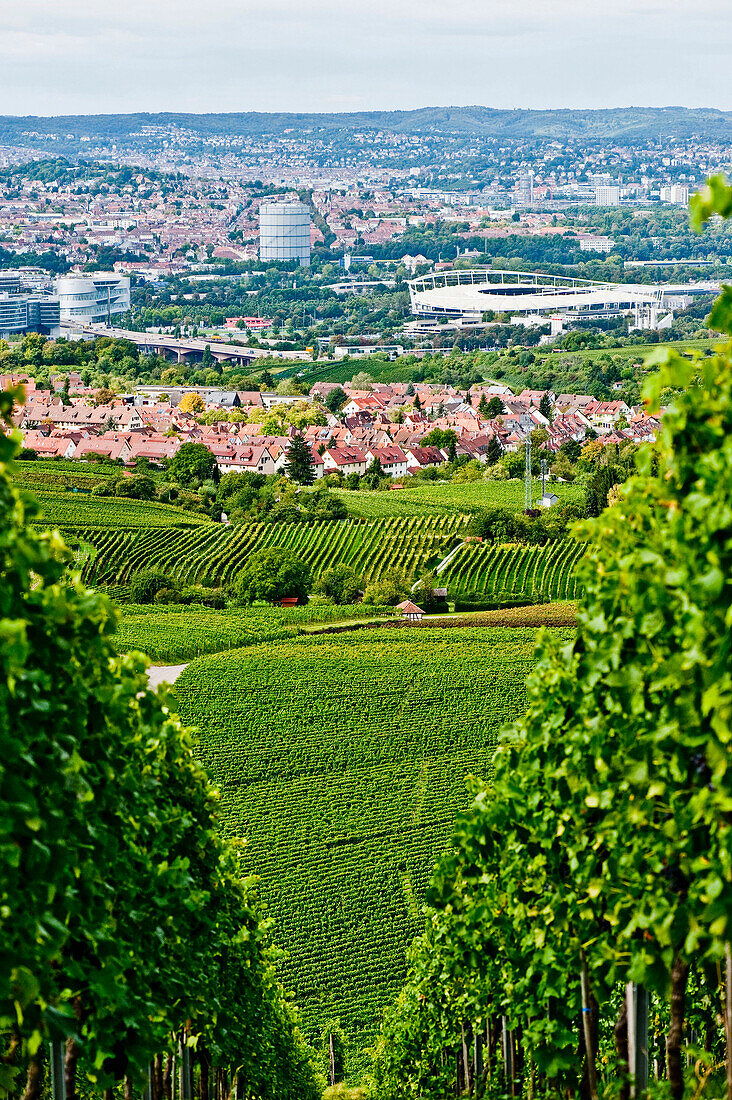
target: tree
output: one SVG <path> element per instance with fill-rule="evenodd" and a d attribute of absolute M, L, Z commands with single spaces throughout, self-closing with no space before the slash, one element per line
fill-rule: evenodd
<path fill-rule="evenodd" d="M 174 588 L 177 583 L 172 577 L 160 572 L 152 571 L 146 571 L 134 576 L 130 583 L 130 597 L 133 603 L 142 605 L 154 602 L 155 597 L 160 590 Z"/>
<path fill-rule="evenodd" d="M 204 444 L 187 442 L 183 443 L 168 465 L 168 474 L 175 481 L 184 486 L 191 486 L 198 485 L 207 480 L 217 481 L 219 476 L 218 466 L 215 457 Z"/>
<path fill-rule="evenodd" d="M 260 379 L 260 385 L 263 390 L 271 392 L 274 388 L 274 380 L 269 370 L 265 369 L 262 373 Z"/>
<path fill-rule="evenodd" d="M 382 574 L 378 581 L 372 583 L 368 586 L 364 595 L 363 603 L 378 606 L 396 605 L 405 598 L 409 591 L 409 584 L 404 574 L 400 570 L 392 569 Z"/>
<path fill-rule="evenodd" d="M 435 427 L 421 440 L 421 446 L 435 446 L 442 450 L 446 450 L 457 444 L 457 433 L 452 429 L 443 429 Z"/>
<path fill-rule="evenodd" d="M 113 391 L 105 386 L 95 391 L 94 396 L 94 403 L 96 407 L 109 404 L 114 400 L 115 395 Z"/>
<path fill-rule="evenodd" d="M 317 593 L 331 600 L 335 604 L 341 605 L 354 603 L 361 588 L 361 579 L 353 568 L 345 564 L 338 564 L 325 571 L 318 580 L 315 589 Z"/>
<path fill-rule="evenodd" d="M 337 387 L 327 393 L 324 403 L 331 413 L 336 414 L 339 410 L 348 400 L 347 396 L 341 387 Z"/>
<path fill-rule="evenodd" d="M 274 547 L 252 553 L 244 568 L 238 575 L 234 586 L 237 594 L 246 601 L 263 600 L 274 602 L 286 597 L 297 597 L 299 602 L 306 602 L 311 582 L 310 568 L 291 551 L 283 548 Z"/>
<path fill-rule="evenodd" d="M 286 452 L 285 473 L 290 479 L 302 485 L 311 485 L 315 479 L 315 468 L 313 456 L 309 446 L 301 434 L 296 434 L 292 439 Z"/>
<path fill-rule="evenodd" d="M 204 371 L 212 369 L 215 364 L 215 360 L 211 351 L 210 344 L 206 344 L 203 352 L 201 364 L 201 369 Z"/>
<path fill-rule="evenodd" d="M 552 405 L 548 394 L 546 391 L 542 396 L 539 406 L 539 412 L 552 423 L 553 415 Z"/>
<path fill-rule="evenodd" d="M 114 485 L 114 496 L 144 500 L 155 500 L 157 495 L 157 488 L 155 480 L 150 476 L 142 473 L 127 477 L 123 477 L 117 480 Z"/>
<path fill-rule="evenodd" d="M 354 375 L 350 383 L 351 389 L 364 391 L 371 390 L 373 382 L 373 378 L 367 373 L 362 371 Z"/>
<path fill-rule="evenodd" d="M 486 451 L 486 461 L 489 466 L 493 465 L 501 458 L 503 451 L 496 435 L 492 435 Z"/>
<path fill-rule="evenodd" d="M 371 489 L 377 489 L 382 480 L 387 476 L 384 473 L 381 461 L 377 455 L 368 467 L 366 472 L 362 478 L 362 482 Z"/>
<path fill-rule="evenodd" d="M 487 403 L 486 415 L 488 419 L 493 419 L 498 416 L 503 414 L 504 410 L 504 404 L 500 397 L 495 396 Z"/>
<path fill-rule="evenodd" d="M 479 401 L 478 410 L 485 419 L 489 418 L 488 405 L 485 393 L 482 393 Z"/>
<path fill-rule="evenodd" d="M 200 413 L 205 411 L 205 402 L 201 396 L 197 393 L 186 393 L 182 398 L 180 402 L 180 411 L 186 414 L 193 414 Z"/>

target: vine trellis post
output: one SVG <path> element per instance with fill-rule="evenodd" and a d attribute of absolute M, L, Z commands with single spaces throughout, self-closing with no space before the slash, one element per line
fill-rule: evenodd
<path fill-rule="evenodd" d="M 51 1075 L 51 1090 L 52 1100 L 66 1100 L 66 1090 L 64 1064 L 64 1044 L 59 1040 L 52 1040 L 49 1045 L 49 1059 Z"/>
<path fill-rule="evenodd" d="M 636 1098 L 646 1091 L 648 1084 L 648 992 L 644 987 L 632 982 L 626 986 L 627 1025 L 628 1031 L 628 1060 L 631 1082 L 630 1098 Z"/>

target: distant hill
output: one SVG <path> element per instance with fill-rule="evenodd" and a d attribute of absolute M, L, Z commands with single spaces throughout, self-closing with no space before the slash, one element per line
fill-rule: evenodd
<path fill-rule="evenodd" d="M 409 111 L 300 114 L 251 112 L 207 114 L 174 113 L 94 115 L 74 115 L 50 117 L 22 116 L 0 116 L 0 142 L 19 144 L 49 143 L 46 135 L 55 134 L 61 143 L 71 147 L 83 137 L 126 142 L 144 128 L 176 126 L 203 135 L 282 135 L 286 130 L 334 132 L 377 129 L 408 134 L 445 133 L 512 138 L 560 139 L 565 141 L 634 143 L 655 139 L 699 137 L 703 140 L 732 141 L 732 113 L 709 108 L 690 109 L 676 106 L 659 108 L 632 107 L 597 110 L 501 110 L 479 106 L 458 107 L 427 107 Z"/>

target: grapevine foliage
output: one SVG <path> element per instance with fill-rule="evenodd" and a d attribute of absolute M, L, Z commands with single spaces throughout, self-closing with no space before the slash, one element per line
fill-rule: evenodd
<path fill-rule="evenodd" d="M 618 503 L 578 531 L 589 547 L 579 569 L 578 635 L 569 645 L 543 634 L 536 671 L 529 680 L 529 711 L 504 736 L 496 754 L 494 784 L 473 783 L 474 806 L 457 823 L 452 848 L 435 873 L 427 929 L 412 947 L 408 983 L 385 1017 L 375 1065 L 375 1093 L 380 1099 L 445 1097 L 459 1083 L 478 1096 L 487 1085 L 470 1060 L 490 1040 L 501 1017 L 540 1077 L 541 1088 L 552 1094 L 580 1088 L 590 1096 L 602 1028 L 615 1022 L 616 1050 L 606 1048 L 605 1079 L 627 1076 L 627 1030 L 619 992 L 628 981 L 643 984 L 669 1023 L 664 1052 L 669 1089 L 675 1100 L 684 1095 L 682 1044 L 686 1014 L 705 1021 L 707 1061 L 724 1060 L 725 1038 L 719 1025 L 720 983 L 732 941 L 732 634 L 732 344 L 707 359 L 659 351 L 654 360 L 660 371 L 646 388 L 650 409 L 658 409 L 663 390 L 675 392 L 655 448 L 640 455 L 638 474 L 620 491 Z M 717 181 L 697 205 L 698 218 L 732 210 L 732 192 Z M 732 300 L 727 289 L 711 315 L 715 328 L 732 333 Z"/>
<path fill-rule="evenodd" d="M 235 849 L 221 840 L 215 823 L 218 798 L 192 753 L 188 737 L 161 697 L 147 690 L 142 655 L 116 658 L 111 639 L 117 615 L 107 599 L 86 589 L 67 572 L 70 556 L 57 533 L 37 533 L 34 512 L 11 485 L 8 466 L 17 444 L 0 433 L 0 1032 L 8 1036 L 9 1054 L 0 1061 L 0 1090 L 12 1090 L 25 1063 L 37 1061 L 44 1038 L 71 1036 L 74 1050 L 97 1088 L 107 1088 L 123 1076 L 139 1079 L 153 1056 L 171 1049 L 174 1033 L 207 1050 L 215 1065 L 239 1070 L 246 1097 L 314 1097 L 315 1086 L 291 1010 L 277 982 L 266 929 L 259 923 L 250 884 L 242 881 Z M 0 414 L 9 423 L 14 393 L 0 393 Z"/>

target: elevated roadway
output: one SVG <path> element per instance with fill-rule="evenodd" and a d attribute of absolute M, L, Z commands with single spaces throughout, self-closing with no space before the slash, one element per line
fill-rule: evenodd
<path fill-rule="evenodd" d="M 251 348 L 216 340 L 192 338 L 178 338 L 164 334 L 144 333 L 96 324 L 81 325 L 77 322 L 62 321 L 60 326 L 63 333 L 70 335 L 74 333 L 89 337 L 107 337 L 130 340 L 146 354 L 175 355 L 177 361 L 202 359 L 205 348 L 209 346 L 212 357 L 218 362 L 229 362 L 239 365 L 247 365 L 257 359 L 274 357 L 285 360 L 311 361 L 311 356 L 305 351 L 274 351 L 270 349 Z"/>

